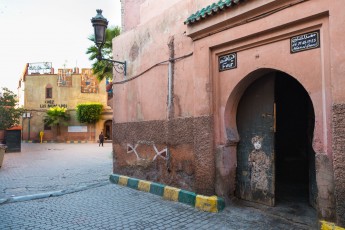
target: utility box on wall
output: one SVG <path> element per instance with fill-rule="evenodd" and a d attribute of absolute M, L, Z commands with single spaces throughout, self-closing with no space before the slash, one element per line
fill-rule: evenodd
<path fill-rule="evenodd" d="M 5 142 L 7 147 L 6 152 L 21 152 L 21 127 L 14 127 L 5 131 Z"/>

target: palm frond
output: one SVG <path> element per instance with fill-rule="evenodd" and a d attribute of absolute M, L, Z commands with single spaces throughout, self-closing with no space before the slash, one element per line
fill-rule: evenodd
<path fill-rule="evenodd" d="M 95 74 L 98 80 L 101 81 L 105 78 L 110 79 L 112 79 L 113 75 L 113 69 L 111 63 L 108 63 L 104 61 L 98 61 L 97 58 L 98 52 L 98 48 L 94 45 L 88 48 L 86 52 L 89 56 L 89 60 L 94 61 L 93 65 L 92 63 L 92 68 L 93 74 Z M 102 54 L 104 58 L 108 59 L 112 59 L 112 40 L 116 37 L 120 35 L 121 31 L 120 27 L 116 26 L 117 27 L 110 27 L 106 29 L 105 39 L 105 43 L 102 48 Z M 88 39 L 93 42 L 94 42 L 95 38 L 94 35 L 90 35 Z"/>

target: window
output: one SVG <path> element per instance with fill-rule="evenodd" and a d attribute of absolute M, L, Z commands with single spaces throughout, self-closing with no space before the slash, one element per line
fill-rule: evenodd
<path fill-rule="evenodd" d="M 46 93 L 45 91 L 46 97 L 47 98 L 52 98 L 52 87 L 49 83 L 46 87 Z"/>

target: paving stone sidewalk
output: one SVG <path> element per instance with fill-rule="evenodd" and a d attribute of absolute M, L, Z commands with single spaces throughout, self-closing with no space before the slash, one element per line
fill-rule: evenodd
<path fill-rule="evenodd" d="M 57 197 L 5 204 L 0 206 L 0 229 L 4 230 L 11 229 L 128 229 L 220 229 L 277 229 L 281 230 L 288 229 L 313 229 L 307 226 L 290 222 L 278 217 L 268 216 L 264 213 L 252 208 L 232 206 L 219 213 L 202 212 L 190 206 L 175 202 L 165 201 L 161 197 L 113 184 L 107 185 Z"/>
<path fill-rule="evenodd" d="M 112 153 L 111 143 L 105 143 L 103 147 L 99 147 L 97 143 L 77 144 L 23 143 L 21 153 L 6 153 L 4 160 L 3 165 L 0 169 L 0 199 L 4 198 L 41 193 L 90 185 L 109 181 L 108 180 L 109 175 L 112 171 Z"/>
<path fill-rule="evenodd" d="M 26 201 L 18 200 L 22 202 L 0 202 L 0 229 L 137 229 L 316 229 L 316 227 L 309 224 L 293 221 L 285 217 L 262 211 L 256 208 L 235 204 L 227 207 L 220 213 L 203 212 L 185 204 L 163 200 L 160 196 L 109 183 L 109 179 L 112 169 L 111 143 L 106 143 L 104 147 L 98 147 L 98 143 L 92 144 L 42 144 L 24 143 L 22 147 L 22 153 L 6 153 L 3 166 L 0 170 L 0 199 L 12 199 L 20 197 L 30 198 Z M 56 196 L 39 199 L 38 194 L 45 194 L 59 190 L 68 191 Z"/>

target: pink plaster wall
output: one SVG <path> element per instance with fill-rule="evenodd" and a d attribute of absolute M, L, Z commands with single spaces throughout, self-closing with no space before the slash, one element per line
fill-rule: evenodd
<path fill-rule="evenodd" d="M 345 42 L 343 42 L 343 38 L 345 33 L 345 29 L 344 25 L 345 21 L 345 17 L 342 11 L 343 2 L 339 1 L 333 1 L 333 4 L 328 4 L 330 8 L 329 24 L 329 28 L 328 35 L 330 40 L 329 49 L 325 51 L 331 58 L 331 67 L 328 71 L 331 76 L 332 90 L 332 97 L 334 103 L 344 103 L 345 99 L 344 86 L 345 88 L 345 80 L 344 76 L 345 72 L 345 57 L 344 53 L 345 47 Z"/>
<path fill-rule="evenodd" d="M 168 42 L 171 36 L 174 36 L 175 50 L 175 57 L 179 57 L 188 54 L 192 52 L 192 42 L 190 38 L 184 35 L 185 28 L 183 21 L 188 15 L 188 2 L 180 1 L 181 4 L 177 4 L 173 8 L 166 10 L 159 20 L 152 20 L 131 30 L 113 40 L 113 46 L 118 48 L 114 52 L 114 58 L 120 60 L 126 60 L 128 66 L 127 73 L 127 79 L 139 74 L 156 64 L 169 59 L 169 53 Z M 128 83 L 121 85 L 115 85 L 114 90 L 114 105 L 117 109 L 114 111 L 117 122 L 123 122 L 166 119 L 166 115 L 168 68 L 168 63 L 166 62 L 152 69 L 140 77 Z M 193 57 L 189 57 L 175 63 L 175 83 L 176 116 L 193 116 L 193 110 L 194 101 L 193 93 L 193 78 L 189 68 L 192 66 Z M 124 80 L 123 76 L 116 76 L 116 81 Z"/>
<path fill-rule="evenodd" d="M 194 69 L 194 76 L 205 76 L 197 80 L 199 85 L 211 85 L 212 91 L 209 102 L 214 115 L 214 134 L 215 146 L 219 146 L 218 149 L 234 141 L 238 141 L 236 118 L 237 104 L 246 88 L 258 75 L 248 76 L 257 70 L 268 68 L 283 71 L 297 79 L 307 91 L 313 103 L 315 114 L 315 125 L 313 147 L 317 155 L 317 170 L 317 179 L 319 194 L 318 200 L 319 206 L 318 213 L 325 218 L 333 218 L 334 202 L 334 184 L 341 183 L 342 179 L 333 181 L 333 176 L 325 178 L 323 174 L 332 175 L 333 171 L 332 166 L 328 162 L 332 160 L 334 152 L 332 150 L 332 127 L 331 120 L 333 103 L 344 103 L 344 94 L 340 89 L 344 84 L 342 76 L 345 71 L 341 69 L 343 65 L 343 59 L 339 51 L 343 49 L 342 37 L 336 31 L 344 31 L 339 22 L 345 19 L 340 13 L 336 15 L 331 12 L 341 5 L 327 3 L 323 1 L 306 2 L 289 7 L 279 12 L 248 23 L 242 19 L 254 17 L 258 12 L 260 1 L 249 2 L 229 12 L 225 20 L 225 15 L 220 14 L 203 23 L 197 24 L 188 28 L 187 33 L 194 39 L 194 61 L 203 67 Z M 321 48 L 294 54 L 290 54 L 290 38 L 295 35 L 301 34 L 320 29 Z M 226 193 L 224 184 L 230 184 L 229 191 L 234 192 L 234 176 L 237 164 L 229 163 L 225 165 L 220 162 L 216 163 L 220 165 L 217 169 L 218 175 L 223 181 L 216 185 L 220 194 Z M 237 52 L 238 58 L 238 68 L 233 70 L 218 72 L 218 56 L 231 52 Z M 229 147 L 217 152 L 226 159 L 232 158 L 236 160 L 236 148 L 233 144 Z M 265 1 L 265 12 L 277 8 L 279 3 Z M 229 140 L 226 133 L 226 128 L 233 131 L 233 140 Z M 206 112 L 207 108 L 199 107 L 195 114 Z M 331 49 L 335 44 L 339 49 Z M 342 201 L 336 204 L 342 207 Z M 337 85 L 331 83 L 335 81 Z"/>
<path fill-rule="evenodd" d="M 137 6 L 144 2 L 147 0 L 121 0 L 121 9 L 122 31 L 124 32 L 132 29 L 137 26 L 140 22 L 140 7 Z"/>
<path fill-rule="evenodd" d="M 183 0 L 172 0 L 166 1 L 163 3 L 156 0 L 147 0 L 141 4 L 140 9 L 140 19 L 141 17 L 140 23 L 145 23 L 149 21 L 150 20 L 154 20 L 155 16 L 159 18 L 162 13 L 168 9 L 172 7 L 174 7 L 174 5 Z"/>
<path fill-rule="evenodd" d="M 224 117 L 226 104 L 231 94 L 240 81 L 251 72 L 261 68 L 271 68 L 283 71 L 295 77 L 305 88 L 309 93 L 314 105 L 316 121 L 314 148 L 319 152 L 330 154 L 330 119 L 331 91 L 332 87 L 331 80 L 330 68 L 332 59 L 329 51 L 330 45 L 338 41 L 330 42 L 329 37 L 330 33 L 328 11 L 328 4 L 319 0 L 320 6 L 311 8 L 308 3 L 300 4 L 298 13 L 294 8 L 287 9 L 283 12 L 232 29 L 217 33 L 212 36 L 207 36 L 194 42 L 195 49 L 194 61 L 202 68 L 195 68 L 194 76 L 204 76 L 197 80 L 203 85 L 212 84 L 213 92 L 213 105 L 216 115 L 216 124 L 215 141 L 219 144 L 224 144 L 226 140 L 224 127 L 226 122 Z M 294 35 L 317 29 L 321 30 L 321 48 L 295 54 L 290 54 L 289 38 Z M 234 51 L 238 51 L 239 68 L 218 73 L 217 66 L 217 56 Z M 200 27 L 198 32 L 194 27 L 187 31 L 197 36 L 203 33 L 213 33 L 212 29 L 207 29 Z M 205 113 L 207 108 L 200 108 L 196 113 Z M 239 99 L 244 89 L 235 96 Z M 233 21 L 237 20 L 235 9 Z M 304 19 L 309 16 L 313 19 Z M 211 77 L 207 74 L 211 72 Z"/>
<path fill-rule="evenodd" d="M 153 1 L 147 1 L 141 8 L 142 23 L 132 30 L 113 40 L 115 59 L 128 60 L 128 78 L 136 76 L 157 63 L 169 59 L 168 41 L 173 36 L 175 40 L 175 56 L 177 57 L 193 52 L 193 56 L 175 63 L 174 95 L 175 117 L 183 117 L 214 116 L 214 143 L 218 176 L 215 185 L 217 194 L 226 194 L 234 190 L 234 178 L 236 167 L 236 141 L 238 141 L 236 121 L 237 104 L 246 88 L 256 77 L 250 73 L 267 69 L 280 70 L 292 76 L 306 89 L 313 103 L 315 114 L 315 125 L 313 147 L 319 159 L 320 171 L 317 175 L 319 194 L 319 212 L 322 217 L 330 218 L 333 206 L 332 200 L 334 183 L 339 184 L 338 189 L 342 190 L 341 180 L 333 182 L 333 166 L 331 162 L 335 154 L 343 154 L 340 150 L 334 151 L 332 147 L 332 119 L 332 104 L 345 104 L 345 79 L 345 57 L 343 53 L 345 46 L 343 41 L 345 16 L 342 12 L 342 1 L 331 1 L 317 0 L 304 2 L 291 0 L 281 1 L 267 0 L 247 1 L 189 27 L 183 24 L 187 17 L 214 1 L 193 1 L 172 1 L 167 8 L 161 8 Z M 165 63 L 150 70 L 142 76 L 123 85 L 116 85 L 114 95 L 114 121 L 120 123 L 139 121 L 162 120 L 167 119 L 167 93 L 168 65 Z M 294 54 L 290 54 L 290 37 L 320 29 L 321 44 L 320 48 Z M 231 52 L 238 52 L 238 68 L 233 70 L 218 72 L 218 56 Z M 229 140 L 225 128 L 231 128 L 234 132 L 232 143 L 228 146 Z M 345 208 L 340 199 L 345 196 L 340 192 L 337 205 L 339 212 Z M 273 13 L 262 17 L 260 15 L 271 11 Z M 122 76 L 117 76 L 116 81 L 122 81 Z M 320 174 L 330 175 L 327 179 Z M 333 162 L 339 165 L 343 163 Z M 248 24 L 247 19 L 251 19 Z"/>

